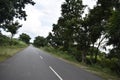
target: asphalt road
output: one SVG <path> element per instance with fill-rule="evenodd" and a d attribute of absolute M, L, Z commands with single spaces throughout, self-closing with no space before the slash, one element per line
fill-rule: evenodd
<path fill-rule="evenodd" d="M 42 51 L 32 46 L 29 46 L 29 47 L 22 51 L 17 54 L 11 58 L 9 59 L 4 62 L 0 63 L 0 80 L 101 80 L 103 79 L 91 73 L 84 71 L 84 70 L 77 67 L 71 64 L 65 62 L 50 55 L 49 54 Z"/>

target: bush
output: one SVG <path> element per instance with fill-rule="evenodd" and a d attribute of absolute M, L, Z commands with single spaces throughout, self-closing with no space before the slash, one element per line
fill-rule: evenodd
<path fill-rule="evenodd" d="M 108 68 L 113 72 L 119 74 L 120 74 L 120 60 L 117 59 L 117 58 L 114 58 L 110 59 L 102 59 L 100 62 L 100 66 L 103 68 Z"/>
<path fill-rule="evenodd" d="M 21 46 L 26 46 L 26 43 L 22 41 L 15 39 L 12 40 L 12 45 L 18 46 L 16 45 Z"/>
<path fill-rule="evenodd" d="M 110 69 L 118 74 L 120 74 L 120 61 L 116 58 L 112 58 L 111 61 Z"/>
<path fill-rule="evenodd" d="M 4 35 L 3 36 L 0 32 L 0 46 L 5 46 L 10 44 L 10 38 Z"/>

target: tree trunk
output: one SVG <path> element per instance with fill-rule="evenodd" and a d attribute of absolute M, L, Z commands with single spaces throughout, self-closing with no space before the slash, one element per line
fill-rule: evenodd
<path fill-rule="evenodd" d="M 95 54 L 95 61 L 93 62 L 97 63 L 97 59 L 99 48 L 98 46 L 97 48 L 97 52 Z"/>
<path fill-rule="evenodd" d="M 94 46 L 94 42 L 91 50 L 90 53 L 90 63 L 93 64 L 93 58 Z"/>
<path fill-rule="evenodd" d="M 82 51 L 82 63 L 85 63 L 86 61 L 86 55 L 85 51 Z"/>
<path fill-rule="evenodd" d="M 13 44 L 13 40 L 12 40 L 14 35 L 12 33 L 10 40 L 10 46 L 14 45 Z"/>
<path fill-rule="evenodd" d="M 97 63 L 97 58 L 99 50 L 99 48 L 102 42 L 106 37 L 105 35 L 100 41 L 97 48 L 97 52 L 95 54 L 95 63 Z"/>

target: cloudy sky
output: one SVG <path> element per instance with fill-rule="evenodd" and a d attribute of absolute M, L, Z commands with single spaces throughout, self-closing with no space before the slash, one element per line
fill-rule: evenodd
<path fill-rule="evenodd" d="M 23 27 L 19 29 L 18 33 L 15 36 L 15 38 L 18 38 L 19 36 L 19 34 L 24 33 L 28 34 L 32 38 L 31 41 L 35 40 L 34 39 L 34 37 L 38 36 L 42 36 L 46 37 L 48 34 L 48 33 L 52 31 L 52 25 L 53 23 L 57 23 L 57 21 L 61 14 L 61 4 L 65 1 L 63 0 L 32 0 L 36 2 L 37 3 L 33 6 L 29 5 L 27 5 L 25 10 L 26 10 L 28 16 L 27 17 L 27 21 L 20 21 L 21 24 L 23 24 Z M 89 5 L 90 8 L 92 8 L 94 4 L 95 5 L 96 4 L 95 0 L 83 0 L 83 4 L 85 4 Z M 6 33 L 4 34 L 10 35 L 10 33 Z"/>

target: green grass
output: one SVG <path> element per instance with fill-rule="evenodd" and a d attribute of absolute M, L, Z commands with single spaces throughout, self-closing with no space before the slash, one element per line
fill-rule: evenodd
<path fill-rule="evenodd" d="M 95 74 L 101 77 L 105 80 L 120 80 L 120 76 L 116 75 L 113 71 L 113 73 L 109 70 L 111 69 L 105 68 L 103 68 L 98 65 L 85 65 L 89 68 L 87 69 L 86 70 Z"/>
<path fill-rule="evenodd" d="M 51 47 L 47 48 L 49 47 L 42 47 L 39 49 L 41 49 L 48 52 L 52 55 L 53 55 L 62 59 L 62 58 L 70 61 L 74 61 L 77 62 L 75 58 L 73 57 L 75 56 L 69 55 L 65 52 L 55 49 Z"/>
<path fill-rule="evenodd" d="M 55 49 L 51 47 L 42 47 L 44 48 L 39 48 L 51 54 L 52 55 L 53 55 L 59 58 L 60 59 L 72 64 L 84 69 L 85 70 L 95 74 L 96 75 L 101 77 L 105 80 L 120 80 L 120 77 L 119 77 L 110 71 L 109 69 L 100 67 L 99 65 L 89 65 L 83 64 L 77 61 L 74 57 L 75 56 L 69 55 L 65 52 Z"/>
<path fill-rule="evenodd" d="M 24 49 L 26 46 L 20 46 L 16 45 L 18 46 L 0 46 L 0 62 L 4 61 L 10 57 L 14 55 L 18 52 Z"/>

